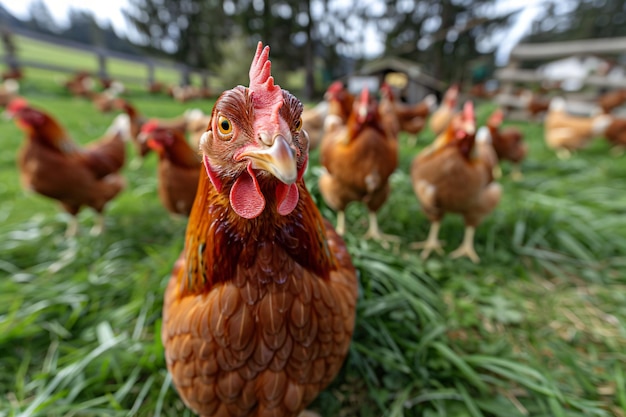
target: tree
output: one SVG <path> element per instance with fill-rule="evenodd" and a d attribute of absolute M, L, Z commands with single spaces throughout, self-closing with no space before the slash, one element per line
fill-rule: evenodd
<path fill-rule="evenodd" d="M 171 54 L 176 58 L 192 67 L 201 68 L 214 68 L 220 64 L 221 54 L 219 43 L 231 34 L 232 20 L 224 11 L 223 2 L 218 0 L 130 0 L 130 8 L 124 10 L 125 16 L 143 38 L 145 44 L 157 50 Z"/>
<path fill-rule="evenodd" d="M 35 0 L 30 4 L 28 9 L 30 18 L 30 23 L 34 29 L 49 34 L 54 33 L 58 33 L 60 29 L 55 22 L 50 11 L 46 5 L 42 0 Z"/>

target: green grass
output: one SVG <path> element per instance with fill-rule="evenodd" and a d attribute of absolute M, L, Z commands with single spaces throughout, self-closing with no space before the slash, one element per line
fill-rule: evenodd
<path fill-rule="evenodd" d="M 499 207 L 477 230 L 476 245 L 481 264 L 435 256 L 424 263 L 407 243 L 425 238 L 429 226 L 412 191 L 407 169 L 418 149 L 402 148 L 401 165 L 392 178 L 393 192 L 379 215 L 382 230 L 402 237 L 402 244 L 388 249 L 360 238 L 368 225 L 364 207 L 349 206 L 347 243 L 361 280 L 355 333 L 348 360 L 338 377 L 312 406 L 324 416 L 626 416 L 626 327 L 626 165 L 623 157 L 610 156 L 608 145 L 600 140 L 568 161 L 559 161 L 544 145 L 540 124 L 519 122 L 531 147 L 521 183 L 502 178 L 504 193 Z M 155 159 L 151 157 L 138 169 L 124 168 L 128 188 L 107 207 L 106 232 L 96 239 L 87 233 L 95 217 L 87 210 L 80 214 L 81 234 L 72 240 L 62 237 L 67 221 L 53 201 L 21 191 L 14 159 L 23 137 L 12 122 L 1 122 L 3 150 L 0 154 L 0 395 L 0 416 L 191 416 L 168 383 L 160 337 L 161 298 L 174 261 L 182 249 L 185 220 L 170 218 L 156 197 Z M 98 114 L 88 102 L 60 95 L 57 88 L 36 80 L 24 82 L 24 92 L 32 102 L 56 114 L 76 140 L 84 143 L 100 135 L 114 116 Z M 168 117 L 181 113 L 185 107 L 165 97 L 137 95 L 130 98 L 146 115 Z M 461 242 L 463 225 L 459 217 L 446 216 L 440 234 L 448 251 Z M 317 190 L 318 154 L 313 151 L 307 182 L 324 215 L 334 221 L 336 215 L 325 206 Z M 483 104 L 478 110 L 479 120 L 484 120 L 492 107 Z M 421 134 L 420 148 L 433 139 L 429 132 Z M 211 103 L 199 102 L 201 108 L 208 112 Z"/>

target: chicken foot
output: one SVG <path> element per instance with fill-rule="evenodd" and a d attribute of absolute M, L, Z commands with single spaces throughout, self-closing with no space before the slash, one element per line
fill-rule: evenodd
<path fill-rule="evenodd" d="M 95 236 L 97 236 L 101 234 L 104 229 L 104 217 L 102 214 L 98 214 L 96 218 L 95 223 L 91 230 L 90 231 L 90 235 Z"/>
<path fill-rule="evenodd" d="M 523 178 L 523 174 L 521 170 L 520 164 L 517 163 L 512 165 L 511 175 L 511 179 L 514 181 L 518 182 L 522 180 Z"/>
<path fill-rule="evenodd" d="M 427 239 L 421 242 L 414 242 L 410 244 L 410 249 L 423 249 L 420 256 L 424 260 L 428 258 L 433 251 L 441 255 L 444 255 L 443 248 L 443 242 L 438 240 L 438 236 L 440 227 L 440 223 L 436 221 L 431 223 Z"/>
<path fill-rule="evenodd" d="M 300 417 L 321 417 L 318 413 L 308 410 L 304 410 L 297 416 Z"/>
<path fill-rule="evenodd" d="M 65 234 L 66 239 L 67 238 L 72 238 L 76 236 L 78 232 L 79 225 L 76 216 L 71 216 L 71 217 L 68 222 Z"/>
<path fill-rule="evenodd" d="M 337 217 L 336 232 L 342 237 L 345 233 L 345 211 L 341 210 L 337 212 Z"/>
<path fill-rule="evenodd" d="M 474 240 L 475 228 L 472 226 L 466 226 L 463 240 L 460 246 L 455 250 L 449 254 L 449 257 L 453 259 L 459 258 L 464 256 L 468 257 L 471 261 L 475 263 L 479 263 L 480 259 L 475 251 L 474 246 Z"/>
<path fill-rule="evenodd" d="M 377 216 L 375 212 L 369 211 L 368 215 L 369 219 L 369 227 L 367 231 L 364 236 L 365 239 L 371 239 L 379 241 L 394 242 L 399 242 L 400 238 L 397 236 L 385 234 L 380 231 L 377 220 Z"/>

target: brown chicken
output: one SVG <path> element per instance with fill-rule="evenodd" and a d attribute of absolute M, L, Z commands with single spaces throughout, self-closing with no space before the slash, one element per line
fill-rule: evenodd
<path fill-rule="evenodd" d="M 64 83 L 65 88 L 74 96 L 79 97 L 89 97 L 94 91 L 95 86 L 95 82 L 91 74 L 85 71 L 79 71 L 71 78 Z"/>
<path fill-rule="evenodd" d="M 65 130 L 54 118 L 42 111 L 29 106 L 24 99 L 19 98 L 12 101 L 7 108 L 7 113 L 16 119 L 16 123 L 26 134 L 27 140 L 19 153 L 18 162 L 23 187 L 28 190 L 32 190 L 47 197 L 58 200 L 66 211 L 73 216 L 66 233 L 70 237 L 76 234 L 78 226 L 76 217 L 82 206 L 92 207 L 98 214 L 98 220 L 91 233 L 97 234 L 102 231 L 104 224 L 102 213 L 106 203 L 116 196 L 124 187 L 124 180 L 118 173 L 125 161 L 125 149 L 128 136 L 128 118 L 125 114 L 118 116 L 103 137 L 83 147 L 79 147 L 69 136 Z"/>
<path fill-rule="evenodd" d="M 462 113 L 454 117 L 447 129 L 432 145 L 426 148 L 416 156 L 411 165 L 411 178 L 414 190 L 426 215 L 432 224 L 426 241 L 412 244 L 412 248 L 422 248 L 421 258 L 426 259 L 432 251 L 443 253 L 441 243 L 438 238 L 441 219 L 448 212 L 461 214 L 465 221 L 465 232 L 463 241 L 459 248 L 449 254 L 451 258 L 466 256 L 475 263 L 480 262 L 473 245 L 475 229 L 485 216 L 493 210 L 500 200 L 501 186 L 493 181 L 492 174 L 494 161 L 483 153 L 475 149 L 476 129 L 472 102 L 465 103 Z"/>
<path fill-rule="evenodd" d="M 354 105 L 346 125 L 333 125 L 327 129 L 321 145 L 321 162 L 327 171 L 320 177 L 319 184 L 320 191 L 327 204 L 337 212 L 337 232 L 341 235 L 345 233 L 345 209 L 350 202 L 359 201 L 367 205 L 369 212 L 369 228 L 365 237 L 381 240 L 394 240 L 394 237 L 382 234 L 379 230 L 376 213 L 385 202 L 390 192 L 389 178 L 398 165 L 398 147 L 397 138 L 391 135 L 383 126 L 376 101 L 371 98 L 368 90 L 364 89 Z"/>
<path fill-rule="evenodd" d="M 513 170 L 511 174 L 514 180 L 520 180 L 522 176 L 520 165 L 526 156 L 528 147 L 523 141 L 523 134 L 518 128 L 512 127 L 501 128 L 504 117 L 502 109 L 497 109 L 489 117 L 486 124 L 490 132 L 492 145 L 499 161 L 508 160 L 513 164 Z"/>
<path fill-rule="evenodd" d="M 382 83 L 380 90 L 381 96 L 380 107 L 381 116 L 389 121 L 392 133 L 396 129 L 400 129 L 395 133 L 396 137 L 399 132 L 405 132 L 411 135 L 409 142 L 409 146 L 415 146 L 418 134 L 424 127 L 426 123 L 426 119 L 433 110 L 436 105 L 436 99 L 434 95 L 429 95 L 425 97 L 423 101 L 413 105 L 408 105 L 397 100 L 391 86 L 386 83 Z M 397 124 L 392 121 L 394 115 L 397 120 Z"/>
<path fill-rule="evenodd" d="M 19 90 L 19 84 L 17 80 L 11 79 L 7 79 L 0 84 L 0 107 L 5 108 L 13 99 L 17 97 L 17 94 Z"/>
<path fill-rule="evenodd" d="M 597 101 L 600 107 L 604 113 L 611 113 L 613 109 L 623 104 L 626 100 L 626 89 L 619 89 L 621 90 L 610 91 L 600 96 Z"/>
<path fill-rule="evenodd" d="M 159 155 L 158 170 L 158 192 L 160 200 L 166 209 L 171 213 L 186 216 L 190 214 L 198 185 L 201 164 L 198 152 L 193 150 L 187 142 L 184 135 L 181 131 L 160 126 L 157 120 L 150 120 L 142 126 L 140 139 L 146 142 L 149 147 Z"/>
<path fill-rule="evenodd" d="M 552 100 L 544 122 L 544 136 L 546 144 L 552 149 L 556 151 L 558 157 L 562 159 L 570 157 L 572 151 L 584 148 L 591 140 L 594 136 L 604 136 L 606 131 L 610 124 L 612 119 L 610 115 L 600 115 L 589 117 L 574 116 L 567 113 L 565 100 L 560 97 L 556 97 Z"/>
<path fill-rule="evenodd" d="M 109 87 L 105 90 L 101 92 L 92 92 L 88 94 L 95 108 L 99 111 L 105 113 L 113 111 L 116 107 L 115 102 L 120 93 L 124 92 L 124 85 L 116 81 L 112 81 Z"/>
<path fill-rule="evenodd" d="M 142 127 L 148 120 L 134 105 L 127 100 L 118 97 L 114 104 L 116 108 L 124 111 L 130 117 L 130 130 L 131 136 L 139 156 L 144 157 L 150 150 L 146 142 L 139 141 L 139 136 Z M 186 111 L 181 115 L 172 118 L 156 119 L 152 119 L 162 127 L 166 127 L 175 130 L 179 130 L 184 133 L 186 130 L 189 122 L 203 116 L 202 111 L 191 109 Z"/>
<path fill-rule="evenodd" d="M 325 120 L 328 113 L 329 103 L 324 100 L 312 108 L 305 108 L 302 115 L 303 121 L 303 129 L 309 134 L 310 150 L 316 149 L 319 145 L 323 136 Z"/>
<path fill-rule="evenodd" d="M 606 138 L 613 147 L 612 153 L 616 155 L 621 155 L 626 149 L 626 119 L 613 117 L 609 125 L 604 134 Z"/>
<path fill-rule="evenodd" d="M 349 116 L 353 109 L 354 97 L 348 90 L 341 81 L 334 81 L 328 88 L 325 94 L 325 99 L 328 103 L 327 115 L 324 122 L 324 127 L 325 131 L 336 126 L 344 125 L 347 121 Z"/>
<path fill-rule="evenodd" d="M 250 88 L 239 86 L 224 92 L 218 99 L 213 110 L 211 124 L 201 143 L 202 160 L 207 175 L 201 175 L 197 196 L 189 219 L 183 252 L 175 265 L 164 299 L 162 338 L 168 368 L 175 386 L 186 405 L 201 416 L 275 417 L 295 417 L 331 382 L 340 369 L 348 351 L 354 325 L 358 278 L 344 243 L 327 221 L 323 220 L 302 179 L 308 160 L 308 137 L 301 127 L 302 103 L 292 95 L 274 84 L 270 73 L 269 50 L 260 44 L 250 71 Z"/>
<path fill-rule="evenodd" d="M 457 111 L 457 105 L 459 93 L 459 89 L 458 85 L 453 85 L 448 89 L 444 95 L 441 103 L 437 109 L 431 114 L 429 121 L 429 127 L 436 136 L 445 131 L 448 125 Z"/>
<path fill-rule="evenodd" d="M 547 112 L 549 108 L 550 104 L 550 99 L 547 97 L 539 95 L 527 89 L 521 90 L 521 92 L 519 97 L 522 103 L 522 107 L 527 111 L 531 119 L 536 119 Z"/>

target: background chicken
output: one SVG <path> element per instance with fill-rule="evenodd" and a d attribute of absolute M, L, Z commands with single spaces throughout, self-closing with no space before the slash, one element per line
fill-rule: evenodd
<path fill-rule="evenodd" d="M 429 121 L 429 126 L 435 135 L 438 135 L 444 131 L 454 115 L 457 111 L 457 105 L 459 93 L 459 89 L 458 85 L 452 85 L 446 92 L 443 97 L 442 101 L 436 110 L 431 114 Z"/>
<path fill-rule="evenodd" d="M 497 109 L 489 117 L 486 124 L 489 130 L 491 138 L 491 142 L 499 161 L 507 160 L 513 163 L 513 169 L 512 176 L 514 180 L 520 180 L 522 176 L 520 165 L 527 153 L 527 146 L 523 141 L 523 135 L 521 131 L 514 127 L 501 128 L 504 116 L 502 109 Z"/>
<path fill-rule="evenodd" d="M 65 210 L 72 215 L 66 234 L 72 236 L 76 234 L 78 226 L 76 217 L 82 206 L 92 207 L 98 214 L 98 220 L 91 232 L 95 234 L 102 232 L 104 224 L 102 214 L 105 204 L 116 196 L 124 187 L 124 180 L 118 173 L 125 161 L 125 143 L 128 138 L 129 121 L 127 115 L 119 115 L 103 137 L 81 148 L 69 136 L 65 130 L 53 117 L 42 111 L 31 107 L 24 99 L 15 99 L 7 106 L 7 113 L 15 118 L 17 124 L 26 134 L 26 141 L 19 154 L 18 161 L 23 187 L 59 201 Z"/>
<path fill-rule="evenodd" d="M 325 130 L 337 125 L 342 125 L 346 123 L 353 108 L 354 97 L 348 90 L 341 81 L 334 81 L 328 88 L 325 94 L 325 99 L 328 103 L 328 107 L 327 114 L 324 125 Z"/>
<path fill-rule="evenodd" d="M 201 144 L 203 164 L 208 175 L 201 175 L 198 192 L 188 224 L 184 251 L 176 264 L 165 295 L 163 314 L 162 337 L 168 368 L 175 386 L 187 406 L 202 416 L 261 416 L 296 417 L 337 374 L 347 354 L 354 326 L 357 289 L 356 273 L 343 241 L 322 218 L 302 180 L 308 159 L 308 138 L 301 128 L 302 104 L 292 95 L 273 84 L 267 50 L 260 43 L 250 71 L 250 88 L 240 86 L 222 93 L 215 104 L 210 127 Z"/>
<path fill-rule="evenodd" d="M 549 108 L 551 100 L 548 97 L 535 93 L 528 89 L 523 89 L 519 97 L 523 107 L 527 112 L 531 119 L 537 119 L 541 116 L 545 114 Z"/>
<path fill-rule="evenodd" d="M 555 97 L 551 102 L 544 124 L 544 135 L 547 146 L 556 151 L 559 158 L 567 158 L 571 155 L 571 151 L 581 149 L 586 146 L 593 137 L 604 135 L 611 121 L 610 115 L 600 115 L 589 117 L 574 116 L 567 113 L 565 100 L 560 97 Z"/>
<path fill-rule="evenodd" d="M 597 102 L 600 107 L 604 113 L 610 113 L 617 107 L 623 104 L 626 100 L 626 89 L 619 89 L 621 90 L 610 91 L 605 93 L 598 98 Z"/>
<path fill-rule="evenodd" d="M 334 125 L 328 128 L 321 145 L 321 162 L 327 171 L 320 177 L 319 185 L 323 198 L 330 207 L 337 212 L 337 230 L 339 234 L 345 233 L 345 209 L 350 202 L 359 201 L 367 205 L 369 212 L 369 228 L 365 237 L 377 239 L 389 239 L 393 237 L 383 235 L 378 228 L 376 213 L 386 200 L 390 191 L 388 181 L 398 164 L 398 147 L 397 138 L 390 135 L 382 124 L 377 104 L 371 97 L 368 90 L 364 89 L 354 106 L 346 125 Z"/>
<path fill-rule="evenodd" d="M 303 129 L 309 134 L 310 148 L 311 150 L 316 149 L 321 142 L 324 132 L 324 125 L 329 106 L 327 101 L 325 99 L 312 108 L 305 108 L 302 115 L 303 121 Z"/>
<path fill-rule="evenodd" d="M 411 135 L 409 142 L 409 146 L 414 146 L 417 141 L 417 135 L 424 127 L 426 123 L 426 119 L 431 112 L 435 109 L 436 103 L 436 99 L 434 95 L 429 95 L 425 97 L 423 101 L 413 105 L 409 105 L 401 102 L 397 99 L 390 85 L 384 82 L 380 87 L 381 99 L 380 107 L 388 114 L 392 117 L 395 116 L 397 120 L 399 131 L 406 132 Z"/>
<path fill-rule="evenodd" d="M 461 214 L 465 222 L 465 232 L 463 241 L 459 248 L 449 254 L 453 258 L 465 256 L 478 263 L 479 259 L 473 244 L 475 229 L 485 216 L 489 214 L 499 202 L 501 194 L 501 186 L 492 180 L 493 161 L 474 151 L 476 132 L 473 105 L 469 102 L 464 105 L 463 112 L 455 117 L 441 137 L 436 140 L 434 145 L 420 152 L 413 161 L 411 167 L 411 178 L 414 190 L 421 204 L 423 210 L 431 222 L 431 227 L 426 241 L 412 244 L 412 248 L 423 248 L 422 258 L 427 258 L 432 251 L 443 252 L 438 237 L 441 219 L 448 212 Z"/>
<path fill-rule="evenodd" d="M 151 120 L 143 125 L 140 137 L 142 141 L 146 141 L 147 145 L 159 155 L 158 169 L 158 191 L 161 202 L 170 213 L 188 216 L 194 201 L 198 184 L 201 163 L 197 151 L 194 151 L 186 141 L 184 133 L 178 130 L 160 126 L 157 121 Z"/>
<path fill-rule="evenodd" d="M 613 117 L 611 120 L 609 125 L 604 134 L 609 143 L 614 146 L 614 150 L 612 152 L 617 155 L 622 154 L 626 148 L 626 119 Z"/>

